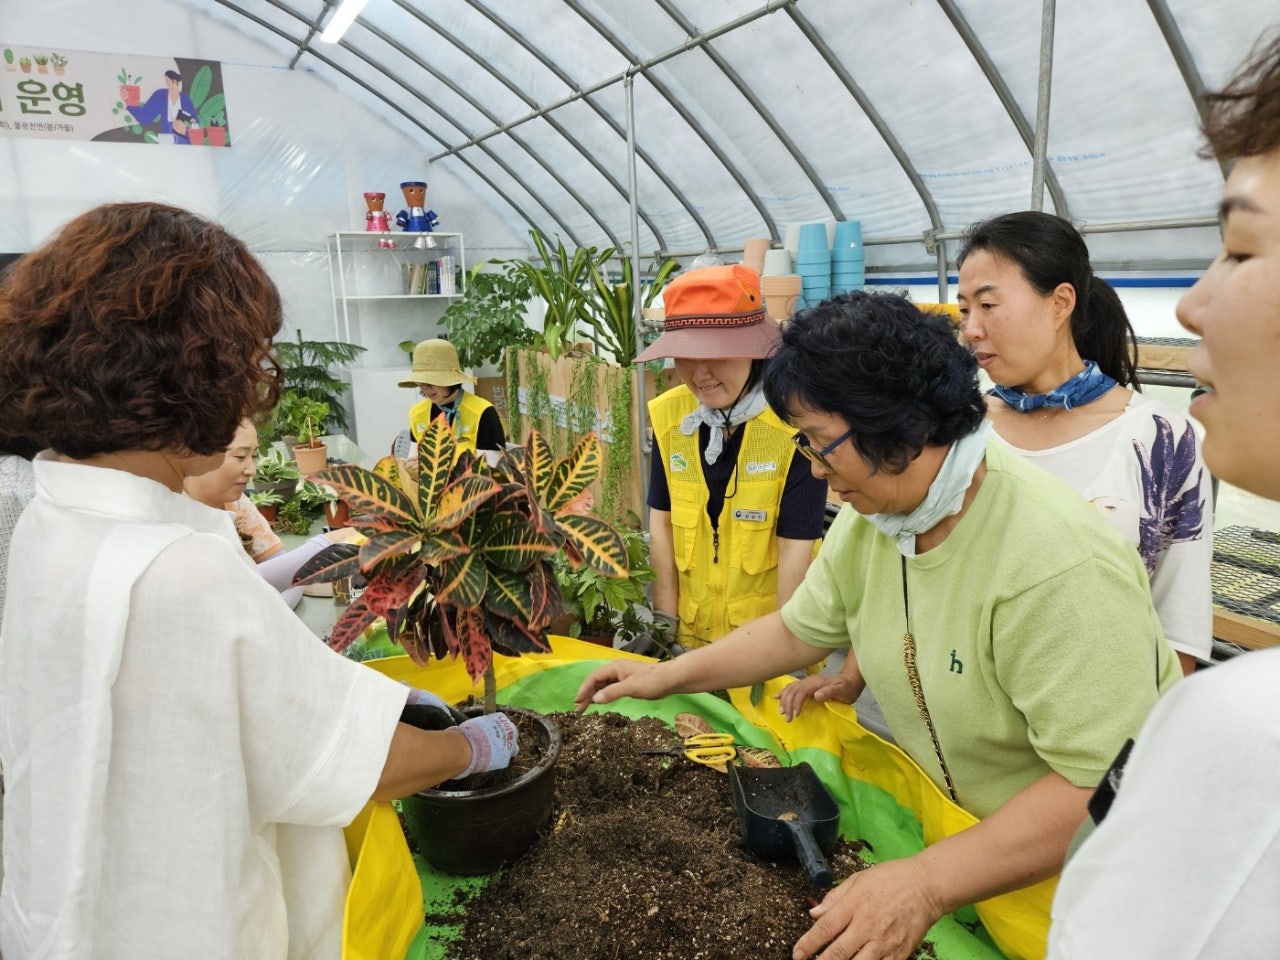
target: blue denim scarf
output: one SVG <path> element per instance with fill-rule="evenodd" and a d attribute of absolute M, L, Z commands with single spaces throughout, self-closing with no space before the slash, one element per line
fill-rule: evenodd
<path fill-rule="evenodd" d="M 1087 404 L 1101 397 L 1117 384 L 1115 380 L 1101 371 L 1095 361 L 1087 360 L 1084 370 L 1056 388 L 1043 394 L 1028 395 L 1019 388 L 996 385 L 987 393 L 996 395 L 1016 411 L 1024 413 L 1047 407 L 1061 407 L 1067 410 Z"/>

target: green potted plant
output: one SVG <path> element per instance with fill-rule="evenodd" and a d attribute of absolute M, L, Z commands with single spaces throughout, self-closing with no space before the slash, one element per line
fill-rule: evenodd
<path fill-rule="evenodd" d="M 533 230 L 530 235 L 540 259 L 540 264 L 524 261 L 514 261 L 516 270 L 527 279 L 535 293 L 545 301 L 546 309 L 542 337 L 542 342 L 551 358 L 556 360 L 573 341 L 579 325 L 591 322 L 587 305 L 593 269 L 614 256 L 615 248 L 608 248 L 599 253 L 595 247 L 578 248 L 570 255 L 563 242 L 559 240 L 553 253 L 541 231 Z"/>
<path fill-rule="evenodd" d="M 271 490 L 255 490 L 248 491 L 249 500 L 269 523 L 274 523 L 277 519 L 278 507 L 285 502 L 285 498 L 280 494 Z"/>
<path fill-rule="evenodd" d="M 23 57 L 19 59 L 19 66 L 22 72 L 26 73 L 30 73 L 31 69 L 31 60 L 27 57 Z"/>
<path fill-rule="evenodd" d="M 611 354 L 619 366 L 627 367 L 631 365 L 637 352 L 639 336 L 636 307 L 636 287 L 631 259 L 624 257 L 621 262 L 619 283 L 611 283 L 606 274 L 604 261 L 592 262 L 590 269 L 594 295 L 587 298 L 585 323 L 593 330 L 600 345 Z M 656 297 L 680 266 L 676 260 L 664 259 L 657 267 L 651 280 L 640 285 L 640 307 L 649 308 Z"/>
<path fill-rule="evenodd" d="M 657 622 L 647 596 L 647 586 L 654 581 L 656 574 L 648 562 L 648 542 L 640 530 L 623 527 L 619 531 L 627 550 L 629 578 L 607 577 L 588 565 L 573 566 L 565 555 L 557 555 L 552 563 L 563 595 L 566 611 L 557 622 L 570 636 L 607 646 L 627 647 L 650 637 L 662 649 L 667 649 L 674 638 L 666 636 L 665 628 Z"/>
<path fill-rule="evenodd" d="M 53 68 L 55 75 L 65 75 L 65 68 L 69 63 L 69 59 L 57 53 L 51 53 L 49 56 L 49 61 Z"/>
<path fill-rule="evenodd" d="M 305 412 L 305 417 L 297 428 L 298 444 L 292 449 L 300 472 L 305 476 L 323 469 L 327 463 L 327 446 L 320 437 L 324 421 L 328 414 L 328 405 L 303 398 L 299 405 Z"/>
<path fill-rule="evenodd" d="M 304 340 L 299 329 L 294 340 L 281 340 L 274 344 L 275 356 L 284 373 L 286 390 L 298 396 L 328 404 L 328 412 L 321 426 L 324 433 L 342 433 L 351 427 L 349 415 L 340 398 L 348 385 L 335 373 L 334 366 L 353 364 L 366 350 L 364 346 L 336 341 Z"/>
<path fill-rule="evenodd" d="M 417 662 L 462 655 L 472 681 L 484 680 L 484 711 L 497 709 L 492 661 L 495 651 L 510 656 L 549 649 L 544 634 L 564 605 L 553 559 L 563 551 L 570 563 L 590 566 L 607 576 L 628 576 L 626 545 L 617 531 L 601 519 L 575 512 L 576 500 L 600 472 L 600 444 L 594 433 L 582 437 L 569 456 L 557 461 L 540 435 L 532 431 L 522 449 L 506 452 L 495 467 L 466 453 L 455 460 L 456 442 L 443 416 L 432 423 L 419 442 L 417 480 L 386 457 L 372 471 L 346 464 L 323 470 L 315 479 L 340 491 L 352 504 L 352 526 L 368 538 L 363 545 L 334 544 L 299 569 L 294 584 L 328 582 L 360 572 L 369 580 L 363 596 L 352 602 L 330 633 L 330 646 L 342 652 L 378 618 L 384 619 L 388 636 Z M 526 850 L 550 816 L 558 735 L 548 719 L 533 715 L 533 738 L 547 753 L 536 767 L 498 790 L 453 783 L 403 800 L 402 809 L 410 832 L 429 862 L 452 872 L 484 873 Z M 468 833 L 462 822 L 476 815 L 476 833 Z"/>
<path fill-rule="evenodd" d="M 5 69 L 9 72 L 14 72 L 16 68 L 15 65 L 15 57 L 12 48 L 5 48 L 4 55 Z"/>
<path fill-rule="evenodd" d="M 529 345 L 537 342 L 539 336 L 525 321 L 527 306 L 534 293 L 529 276 L 513 261 L 490 260 L 475 266 L 469 271 L 465 297 L 453 302 L 440 318 L 440 322 L 449 332 L 449 338 L 457 348 L 462 366 L 468 368 L 499 361 L 507 348 Z"/>
<path fill-rule="evenodd" d="M 275 525 L 278 532 L 302 536 L 307 535 L 316 521 L 325 514 L 325 506 L 337 497 L 336 491 L 307 478 L 300 483 L 297 489 L 278 509 Z"/>
<path fill-rule="evenodd" d="M 291 497 L 296 490 L 300 475 L 297 465 L 276 448 L 269 446 L 266 452 L 259 456 L 253 482 L 254 491 L 273 493 L 281 497 L 282 501 Z"/>
<path fill-rule="evenodd" d="M 33 58 L 37 68 L 37 72 L 42 73 L 47 73 L 49 58 L 47 54 L 35 54 Z"/>

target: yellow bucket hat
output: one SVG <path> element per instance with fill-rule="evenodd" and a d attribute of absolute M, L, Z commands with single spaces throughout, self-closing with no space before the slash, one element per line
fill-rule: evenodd
<path fill-rule="evenodd" d="M 441 386 L 454 386 L 464 381 L 475 382 L 475 378 L 468 375 L 462 371 L 456 349 L 449 341 L 441 339 L 432 339 L 417 344 L 412 355 L 412 368 L 409 374 L 399 382 L 399 387 L 415 387 L 422 384 Z"/>

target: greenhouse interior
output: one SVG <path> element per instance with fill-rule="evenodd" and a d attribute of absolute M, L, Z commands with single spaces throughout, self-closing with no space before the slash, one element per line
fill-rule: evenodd
<path fill-rule="evenodd" d="M 0 747 L 4 799 L 0 955 L 22 958 L 229 957 L 373 960 L 730 960 L 998 960 L 1280 956 L 1280 828 L 1272 800 L 1280 784 L 1280 479 L 1280 12 L 1271 0 L 455 0 L 49 0 L 6 4 L 0 30 Z"/>

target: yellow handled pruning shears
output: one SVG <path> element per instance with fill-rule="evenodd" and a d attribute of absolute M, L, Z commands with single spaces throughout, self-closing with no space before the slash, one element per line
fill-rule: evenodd
<path fill-rule="evenodd" d="M 728 767 L 737 757 L 737 751 L 731 734 L 714 733 L 700 733 L 685 738 L 680 745 L 642 751 L 646 754 L 654 754 L 680 756 L 723 773 L 727 773 Z"/>

